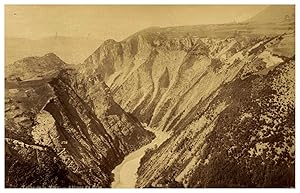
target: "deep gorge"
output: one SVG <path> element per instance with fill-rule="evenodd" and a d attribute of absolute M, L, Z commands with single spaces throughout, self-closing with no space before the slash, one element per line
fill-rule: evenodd
<path fill-rule="evenodd" d="M 213 25 L 203 25 L 160 28 L 156 27 L 144 29 L 119 42 L 111 39 L 104 42 L 80 65 L 65 64 L 59 57 L 52 53 L 39 57 L 29 57 L 15 62 L 6 70 L 5 103 L 5 161 L 6 187 L 110 187 L 114 181 L 115 169 L 132 156 L 139 164 L 137 170 L 135 187 L 187 187 L 295 187 L 295 56 L 294 47 L 295 33 L 293 20 L 286 20 L 275 25 L 271 23 L 259 24 L 251 20 L 247 22 Z M 23 71 L 14 70 L 22 65 Z"/>

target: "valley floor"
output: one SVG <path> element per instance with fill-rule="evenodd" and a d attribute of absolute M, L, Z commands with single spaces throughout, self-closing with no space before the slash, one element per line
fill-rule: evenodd
<path fill-rule="evenodd" d="M 144 155 L 147 149 L 156 147 L 155 146 L 156 144 L 157 148 L 160 145 L 166 140 L 169 138 L 169 133 L 161 131 L 151 129 L 148 127 L 144 128 L 152 132 L 156 135 L 156 137 L 152 142 L 133 152 L 126 156 L 121 164 L 116 167 L 112 172 L 114 175 L 114 180 L 112 184 L 112 188 L 134 188 L 136 183 L 137 177 L 137 171 L 140 165 L 140 161 L 141 159 Z"/>

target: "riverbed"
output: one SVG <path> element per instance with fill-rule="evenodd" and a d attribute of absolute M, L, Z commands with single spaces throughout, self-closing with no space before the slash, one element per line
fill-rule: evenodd
<path fill-rule="evenodd" d="M 163 142 L 169 138 L 169 133 L 161 131 L 153 130 L 149 128 L 144 128 L 154 133 L 156 137 L 155 136 L 154 140 L 150 143 L 131 153 L 125 157 L 122 163 L 117 166 L 116 167 L 112 172 L 114 175 L 114 180 L 112 183 L 112 188 L 134 188 L 137 180 L 137 174 L 136 174 L 139 167 L 141 158 L 144 156 L 145 152 L 148 148 L 153 148 L 156 144 L 158 148 Z"/>

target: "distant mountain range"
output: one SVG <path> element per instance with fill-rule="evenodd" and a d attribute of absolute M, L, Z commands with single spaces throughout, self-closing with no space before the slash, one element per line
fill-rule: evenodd
<path fill-rule="evenodd" d="M 65 62 L 73 64 L 81 63 L 85 59 L 89 56 L 89 54 L 95 50 L 104 40 L 85 37 L 74 37 L 56 36 L 58 37 L 52 36 L 54 37 L 49 37 L 41 39 L 34 40 L 22 38 L 18 38 L 8 37 L 5 40 L 5 64 L 7 65 L 12 63 L 17 60 L 19 60 L 25 57 L 34 56 L 41 56 L 46 54 L 52 52 L 60 56 Z"/>

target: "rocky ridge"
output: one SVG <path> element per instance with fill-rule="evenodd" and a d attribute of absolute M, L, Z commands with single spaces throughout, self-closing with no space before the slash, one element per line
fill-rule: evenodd
<path fill-rule="evenodd" d="M 10 187 L 33 186 L 47 187 L 80 186 L 109 187 L 112 180 L 111 170 L 129 153 L 150 142 L 154 136 L 151 132 L 144 130 L 140 123 L 131 115 L 122 110 L 113 100 L 109 93 L 109 89 L 103 81 L 100 75 L 87 76 L 80 74 L 74 70 L 67 69 L 59 71 L 57 76 L 46 79 L 31 81 L 23 81 L 16 84 L 7 84 L 6 105 L 6 177 L 6 186 Z M 34 168 L 40 168 L 44 175 L 54 176 L 57 181 L 44 179 L 29 180 L 39 171 Z M 28 164 L 28 170 L 20 170 L 18 162 Z M 26 179 L 12 178 L 9 176 L 19 176 Z M 50 168 L 55 166 L 61 169 L 56 171 Z M 61 182 L 59 176 L 66 182 Z M 33 157 L 27 157 L 32 153 Z M 13 160 L 18 160 L 15 164 Z"/>

